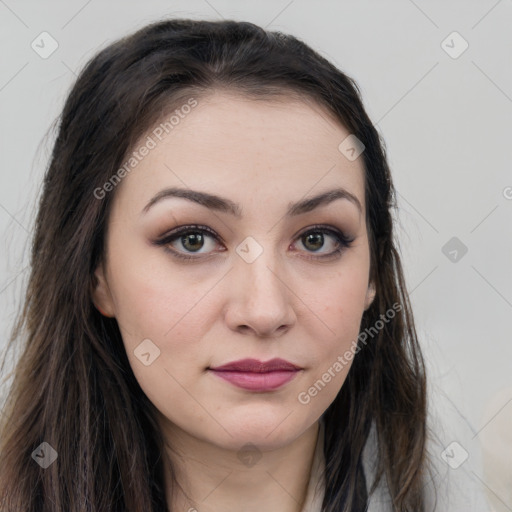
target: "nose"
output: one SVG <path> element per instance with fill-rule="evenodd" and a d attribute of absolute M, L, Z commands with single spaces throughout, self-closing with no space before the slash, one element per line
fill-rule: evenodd
<path fill-rule="evenodd" d="M 231 272 L 230 281 L 228 285 L 230 290 L 225 320 L 231 330 L 244 334 L 250 334 L 264 338 L 271 338 L 279 336 L 287 332 L 296 321 L 296 317 L 293 306 L 293 300 L 295 296 L 282 268 L 277 265 L 276 259 L 268 255 L 269 251 L 264 251 L 255 261 L 249 263 L 240 258 L 236 263 L 236 268 Z"/>

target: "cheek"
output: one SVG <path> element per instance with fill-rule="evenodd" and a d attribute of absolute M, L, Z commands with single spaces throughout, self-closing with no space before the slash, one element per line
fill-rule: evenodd
<path fill-rule="evenodd" d="M 131 368 L 141 388 L 155 406 L 176 422 L 195 423 L 204 422 L 200 407 L 187 392 L 200 377 L 207 364 L 204 349 L 200 346 L 208 327 L 208 317 L 214 316 L 212 303 L 207 300 L 200 300 L 209 288 L 199 284 L 191 284 L 182 273 L 167 274 L 158 267 L 147 266 L 145 273 L 134 271 L 138 266 L 126 261 L 118 266 L 117 282 L 121 284 L 116 291 L 116 299 L 117 319 Z M 170 411 L 171 403 L 178 413 Z"/>
<path fill-rule="evenodd" d="M 346 338 L 349 333 L 353 334 L 358 330 L 364 309 L 366 295 L 368 287 L 368 267 L 362 264 L 350 265 L 348 261 L 346 265 L 342 270 L 336 272 L 320 282 L 317 280 L 314 291 L 310 293 L 311 302 L 316 306 L 312 309 L 317 312 L 319 317 L 329 329 L 331 335 L 326 337 L 334 344 Z"/>
<path fill-rule="evenodd" d="M 328 280 L 318 283 L 314 293 L 309 295 L 311 310 L 316 314 L 311 316 L 310 321 L 304 324 L 309 330 L 309 338 L 315 340 L 315 347 L 316 357 L 311 377 L 308 381 L 309 388 L 304 390 L 304 398 L 314 400 L 324 407 L 328 406 L 334 399 L 346 378 L 356 354 L 362 316 L 364 312 L 365 300 L 368 284 L 368 268 L 363 264 L 350 264 L 346 265 L 342 270 L 330 276 Z M 359 262 L 364 262 L 364 256 Z"/>
<path fill-rule="evenodd" d="M 207 319 L 214 314 L 212 301 L 207 300 L 208 290 L 212 287 L 211 278 L 198 277 L 202 272 L 181 271 L 167 260 L 163 252 L 149 248 L 140 248 L 140 244 L 126 251 L 112 252 L 111 280 L 114 285 L 112 289 L 116 312 L 116 319 L 119 325 L 128 355 L 133 360 L 133 352 L 143 340 L 149 339 L 160 349 L 161 354 L 158 360 L 160 364 L 172 354 L 173 366 L 194 362 L 197 341 L 201 339 L 208 324 Z M 129 240 L 123 246 L 129 245 Z"/>
<path fill-rule="evenodd" d="M 148 276 L 144 279 L 134 276 L 125 289 L 117 305 L 119 311 L 118 322 L 127 335 L 124 339 L 126 344 L 132 346 L 139 343 L 141 339 L 150 338 L 163 351 L 171 351 L 178 361 L 188 356 L 192 360 L 195 342 L 203 337 L 208 317 L 212 315 L 213 306 L 208 300 L 204 300 L 206 293 L 203 286 L 182 285 L 179 279 L 169 279 L 165 281 L 161 279 L 152 280 Z"/>

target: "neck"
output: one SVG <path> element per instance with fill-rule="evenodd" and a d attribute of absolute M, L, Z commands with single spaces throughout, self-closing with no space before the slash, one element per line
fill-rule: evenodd
<path fill-rule="evenodd" d="M 177 485 L 173 487 L 170 470 L 167 463 L 165 474 L 167 502 L 170 506 L 170 511 L 198 512 L 239 512 L 241 508 L 246 512 L 301 512 L 303 509 L 319 431 L 318 420 L 301 435 L 286 446 L 263 452 L 245 453 L 225 449 L 207 441 L 193 437 L 175 425 L 164 420 L 164 437 L 166 441 L 166 454 L 173 468 Z"/>

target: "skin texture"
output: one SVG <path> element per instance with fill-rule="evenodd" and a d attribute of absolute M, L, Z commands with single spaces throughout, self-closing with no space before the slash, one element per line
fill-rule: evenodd
<path fill-rule="evenodd" d="M 365 217 L 364 175 L 362 157 L 350 162 L 337 148 L 350 133 L 318 106 L 291 98 L 279 100 L 252 100 L 219 91 L 203 100 L 118 184 L 108 225 L 105 260 L 96 271 L 95 305 L 106 315 L 117 319 L 132 369 L 142 389 L 160 412 L 160 422 L 183 493 L 175 494 L 172 505 L 178 510 L 225 511 L 244 510 L 296 512 L 301 510 L 310 473 L 320 416 L 333 401 L 349 371 L 348 364 L 306 405 L 298 402 L 298 394 L 309 389 L 357 339 L 362 315 L 375 296 L 368 280 L 370 259 Z M 245 358 L 265 360 L 280 357 L 303 368 L 294 379 L 275 391 L 264 392 L 245 391 L 219 378 L 206 368 Z M 144 206 L 160 191 L 171 186 L 217 194 L 241 205 L 242 218 L 207 208 L 183 198 L 165 198 L 143 213 Z M 341 186 L 358 198 L 362 212 L 350 200 L 340 199 L 289 219 L 284 215 L 289 204 Z M 205 233 L 203 244 L 178 237 L 166 247 L 198 259 L 182 261 L 153 242 L 177 227 L 190 224 L 206 225 L 218 235 L 219 240 Z M 323 242 L 301 236 L 316 224 L 329 225 L 355 240 L 338 255 L 327 257 L 339 245 L 335 238 L 326 233 Z M 146 338 L 160 349 L 160 355 L 146 367 L 133 351 Z M 253 237 L 263 252 L 250 264 L 235 249 L 248 237 Z M 256 446 L 261 458 L 250 467 L 237 455 L 246 443 Z"/>

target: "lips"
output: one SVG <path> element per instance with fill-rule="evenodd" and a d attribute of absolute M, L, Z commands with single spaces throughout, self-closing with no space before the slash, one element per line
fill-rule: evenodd
<path fill-rule="evenodd" d="M 279 388 L 294 378 L 302 369 L 302 368 L 282 359 L 276 358 L 266 362 L 262 362 L 255 359 L 245 359 L 228 363 L 221 366 L 208 368 L 212 373 L 238 387 L 253 391 L 270 391 Z"/>
<path fill-rule="evenodd" d="M 210 368 L 211 370 L 218 371 L 236 371 L 240 372 L 263 373 L 277 371 L 292 371 L 301 369 L 301 368 L 283 359 L 276 358 L 266 362 L 262 362 L 255 359 L 245 359 L 228 363 L 224 365 Z"/>

